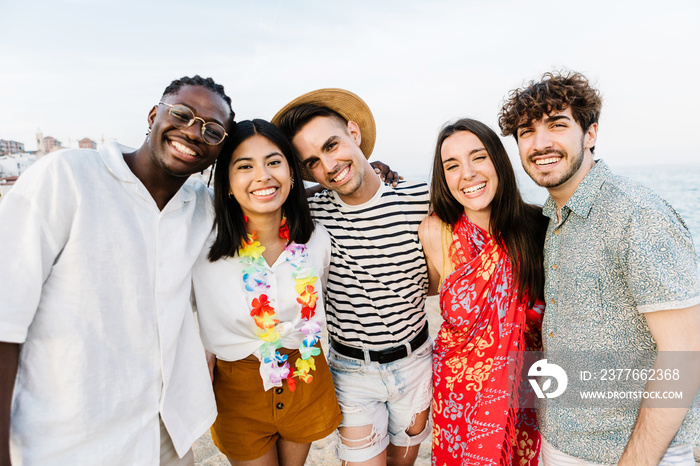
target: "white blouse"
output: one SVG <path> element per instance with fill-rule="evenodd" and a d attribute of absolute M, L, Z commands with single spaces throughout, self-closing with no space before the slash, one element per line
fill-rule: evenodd
<path fill-rule="evenodd" d="M 244 289 L 243 270 L 246 266 L 238 255 L 210 262 L 207 257 L 215 236 L 214 232 L 193 268 L 193 291 L 198 313 L 200 332 L 205 348 L 223 361 L 234 361 L 243 359 L 257 351 L 264 342 L 258 336 L 260 330 L 251 314 L 250 294 Z M 275 328 L 280 334 L 280 340 L 284 348 L 296 349 L 305 337 L 299 330 L 302 324 L 301 305 L 296 301 L 299 296 L 295 289 L 296 283 L 292 275 L 293 266 L 287 259 L 291 253 L 285 249 L 272 266 L 266 263 L 268 288 L 265 292 L 275 310 L 275 318 L 280 321 Z M 330 261 L 331 243 L 327 231 L 317 223 L 307 246 L 308 260 L 319 278 L 315 286 L 318 296 L 314 318 L 321 326 L 325 326 L 325 316 L 323 295 Z"/>

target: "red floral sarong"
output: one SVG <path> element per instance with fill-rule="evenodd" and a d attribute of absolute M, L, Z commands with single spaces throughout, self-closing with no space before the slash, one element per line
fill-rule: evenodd
<path fill-rule="evenodd" d="M 519 300 L 509 256 L 486 232 L 471 222 L 463 215 L 452 230 L 456 238 L 449 249 L 455 269 L 443 282 L 440 294 L 440 308 L 444 320 L 435 343 L 434 370 L 432 466 L 475 465 L 536 465 L 540 447 L 540 439 L 534 409 L 519 408 L 519 376 L 522 369 L 522 357 L 512 357 L 517 352 L 540 350 L 541 344 L 541 322 L 544 303 L 538 301 L 532 309 Z M 517 377 L 509 378 L 515 372 Z"/>

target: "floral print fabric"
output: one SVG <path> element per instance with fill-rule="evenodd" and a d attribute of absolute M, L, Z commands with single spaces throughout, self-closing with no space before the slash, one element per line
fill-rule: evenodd
<path fill-rule="evenodd" d="M 534 409 L 518 409 L 519 387 L 514 386 L 519 377 L 509 378 L 509 373 L 519 372 L 517 352 L 539 349 L 541 339 L 539 333 L 544 304 L 538 301 L 532 309 L 518 299 L 511 264 L 507 254 L 488 233 L 471 223 L 464 214 L 451 231 L 455 239 L 450 248 L 450 255 L 456 270 L 447 277 L 442 285 L 440 296 L 441 313 L 444 320 L 435 342 L 433 410 L 433 441 L 432 466 L 473 465 L 536 465 L 540 446 Z"/>

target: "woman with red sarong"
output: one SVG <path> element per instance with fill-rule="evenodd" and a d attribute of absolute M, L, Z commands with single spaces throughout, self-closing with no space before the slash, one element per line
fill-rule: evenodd
<path fill-rule="evenodd" d="M 522 407 L 519 385 L 523 351 L 540 350 L 544 279 L 542 257 L 547 220 L 541 213 L 541 208 L 526 204 L 519 193 L 515 175 L 507 154 L 498 136 L 484 124 L 470 119 L 462 119 L 443 128 L 438 138 L 433 165 L 431 200 L 435 213 L 422 222 L 419 232 L 429 267 L 431 293 L 440 289 L 440 307 L 444 321 L 436 339 L 434 352 L 433 443 L 432 466 L 473 465 L 537 465 L 540 443 L 534 409 Z"/>

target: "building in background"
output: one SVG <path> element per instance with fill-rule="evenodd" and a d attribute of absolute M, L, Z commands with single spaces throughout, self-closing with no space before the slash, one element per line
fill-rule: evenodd
<path fill-rule="evenodd" d="M 0 139 L 0 156 L 4 156 L 12 154 L 21 153 L 25 152 L 24 144 L 16 141 Z"/>
<path fill-rule="evenodd" d="M 49 153 L 56 150 L 63 148 L 61 141 L 58 140 L 50 136 L 47 136 L 43 138 L 42 144 L 42 148 L 44 153 Z"/>
<path fill-rule="evenodd" d="M 10 190 L 18 177 L 31 165 L 38 159 L 51 152 L 56 150 L 65 148 L 62 142 L 53 137 L 49 136 L 44 137 L 40 129 L 37 129 L 35 134 L 37 146 L 37 151 L 26 151 L 24 143 L 10 140 L 0 139 L 0 201 L 2 200 L 2 196 Z M 97 143 L 89 138 L 86 137 L 78 141 L 79 148 L 97 149 Z M 74 147 L 75 140 L 69 140 L 67 147 Z M 104 135 L 101 142 L 104 143 Z"/>
<path fill-rule="evenodd" d="M 4 156 L 0 156 L 0 178 L 11 177 L 15 177 L 20 175 L 31 165 L 36 161 L 36 155 L 25 153 L 20 154 L 15 154 Z"/>
<path fill-rule="evenodd" d="M 36 155 L 25 153 L 16 153 L 10 155 L 0 156 L 0 201 L 2 200 L 2 196 L 9 191 L 18 177 L 31 165 L 37 160 Z"/>
<path fill-rule="evenodd" d="M 97 143 L 92 140 L 88 138 L 84 138 L 78 141 L 79 147 L 79 148 L 96 149 L 97 147 Z"/>
<path fill-rule="evenodd" d="M 35 134 L 36 139 L 36 143 L 37 149 L 35 153 L 36 153 L 37 158 L 41 158 L 44 154 L 45 155 L 43 143 L 43 134 L 39 128 L 38 128 Z"/>
<path fill-rule="evenodd" d="M 2 201 L 2 197 L 11 189 L 18 177 L 14 176 L 10 177 L 0 177 L 0 202 Z"/>

